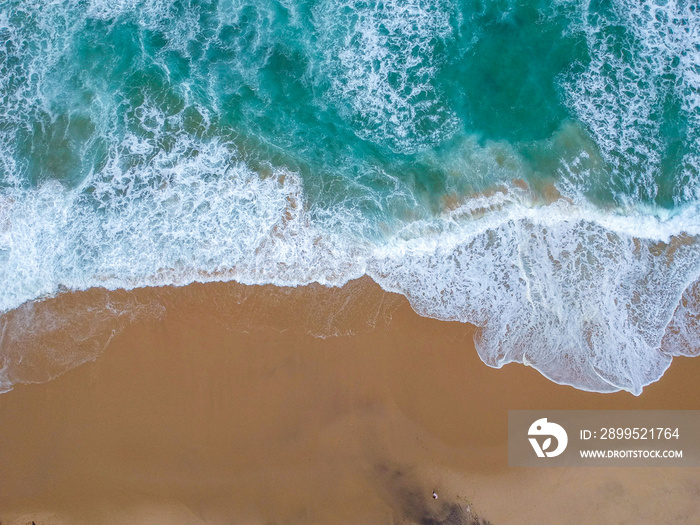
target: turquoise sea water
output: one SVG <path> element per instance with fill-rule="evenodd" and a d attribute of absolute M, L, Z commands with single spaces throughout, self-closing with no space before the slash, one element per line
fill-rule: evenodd
<path fill-rule="evenodd" d="M 663 374 L 674 355 L 697 355 L 700 344 L 696 328 L 700 312 L 693 286 L 700 272 L 700 28 L 698 0 L 522 0 L 476 1 L 422 0 L 354 1 L 5 0 L 0 6 L 0 311 L 8 313 L 64 291 L 96 287 L 127 288 L 219 280 L 296 286 L 316 281 L 333 287 L 367 274 L 388 290 L 404 293 L 419 314 L 484 326 L 477 344 L 482 359 L 493 367 L 516 361 L 532 365 L 554 381 L 601 392 L 623 389 L 636 393 Z M 12 371 L 21 358 L 4 323 L 0 351 L 0 382 L 5 390 L 22 379 Z"/>

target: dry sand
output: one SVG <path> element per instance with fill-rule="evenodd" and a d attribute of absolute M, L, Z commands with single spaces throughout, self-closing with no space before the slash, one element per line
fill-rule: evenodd
<path fill-rule="evenodd" d="M 637 398 L 625 393 L 609 395 L 587 393 L 549 382 L 532 369 L 517 364 L 491 370 L 479 360 L 473 346 L 473 327 L 418 317 L 403 297 L 386 293 L 366 278 L 334 291 L 317 286 L 295 289 L 218 284 L 109 293 L 100 290 L 60 296 L 35 307 L 34 320 L 68 312 L 73 322 L 43 337 L 26 337 L 19 342 L 32 358 L 23 374 L 41 380 L 44 368 L 54 374 L 68 352 L 85 352 L 85 360 L 97 355 L 96 350 L 74 340 L 88 321 L 96 325 L 94 339 L 125 326 L 100 357 L 44 384 L 19 385 L 0 397 L 0 523 L 108 523 L 112 524 L 279 523 L 299 524 L 390 523 L 470 523 L 474 512 L 495 524 L 698 523 L 700 512 L 700 469 L 508 469 L 507 464 L 507 410 L 512 409 L 700 409 L 700 360 L 676 359 L 666 375 Z M 132 323 L 97 315 L 109 305 L 135 301 L 162 315 L 144 315 Z M 50 339 L 57 356 L 50 365 L 39 358 Z"/>

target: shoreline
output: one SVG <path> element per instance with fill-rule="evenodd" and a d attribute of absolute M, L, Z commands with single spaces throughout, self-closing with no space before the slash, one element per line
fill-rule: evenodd
<path fill-rule="evenodd" d="M 0 472 L 0 521 L 4 523 L 222 523 L 387 523 L 445 519 L 451 510 L 467 508 L 493 523 L 539 523 L 549 512 L 572 522 L 657 523 L 673 514 L 675 523 L 690 523 L 700 511 L 700 469 L 508 469 L 507 464 L 507 410 L 512 409 L 700 409 L 700 360 L 677 357 L 661 380 L 648 386 L 638 398 L 629 393 L 597 394 L 552 383 L 531 368 L 514 363 L 495 370 L 482 363 L 473 347 L 474 326 L 419 317 L 403 296 L 385 292 L 366 277 L 337 290 L 316 285 L 293 289 L 225 283 L 195 284 L 186 287 L 113 292 L 90 291 L 60 296 L 52 307 L 58 312 L 131 301 L 164 307 L 125 324 L 100 356 L 44 384 L 20 385 L 0 397 Z M 435 502 L 429 497 L 434 489 L 441 497 Z"/>

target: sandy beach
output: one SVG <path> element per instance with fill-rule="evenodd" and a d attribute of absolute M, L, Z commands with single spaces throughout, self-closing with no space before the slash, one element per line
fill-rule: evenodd
<path fill-rule="evenodd" d="M 73 321 L 103 319 L 95 331 L 109 343 L 102 355 L 46 383 L 19 385 L 0 397 L 0 522 L 4 524 L 108 523 L 112 524 L 287 523 L 291 524 L 428 523 L 475 523 L 478 518 L 495 524 L 696 523 L 700 510 L 700 471 L 696 469 L 508 469 L 507 464 L 507 410 L 512 409 L 700 409 L 700 360 L 676 358 L 667 374 L 640 395 L 588 393 L 551 383 L 534 370 L 517 364 L 494 370 L 481 363 L 473 346 L 474 327 L 416 316 L 404 297 L 384 292 L 367 278 L 334 290 L 316 286 L 293 289 L 220 284 L 114 292 L 96 290 L 62 295 L 34 307 L 44 312 L 70 312 Z M 149 307 L 133 322 L 96 316 L 110 304 L 133 301 Z M 91 346 L 77 346 L 69 325 L 56 332 L 74 352 L 84 351 L 88 361 L 100 352 Z M 24 373 L 53 375 L 61 366 L 34 360 Z M 38 357 L 47 337 L 27 337 L 22 344 L 35 344 Z"/>

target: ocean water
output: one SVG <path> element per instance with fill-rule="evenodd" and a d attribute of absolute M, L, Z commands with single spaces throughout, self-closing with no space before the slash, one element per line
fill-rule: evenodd
<path fill-rule="evenodd" d="M 217 280 L 296 286 L 316 282 L 333 287 L 367 274 L 385 289 L 403 294 L 420 315 L 481 325 L 476 349 L 491 367 L 522 361 L 554 381 L 597 392 L 626 390 L 636 394 L 663 375 L 674 356 L 700 353 L 700 158 L 700 5 L 697 0 L 218 0 L 4 0 L 0 6 L 0 313 L 0 390 L 26 380 L 20 341 L 57 323 L 32 313 L 36 304 L 69 290 L 124 289 Z M 125 301 L 104 311 L 124 321 L 140 307 Z M 90 316 L 77 325 L 86 340 L 95 334 Z"/>

